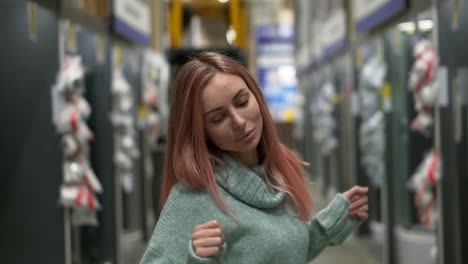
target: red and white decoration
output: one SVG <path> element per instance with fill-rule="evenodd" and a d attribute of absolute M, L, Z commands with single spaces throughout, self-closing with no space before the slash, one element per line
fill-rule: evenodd
<path fill-rule="evenodd" d="M 113 73 L 112 87 L 113 101 L 113 109 L 111 119 L 115 129 L 115 146 L 114 163 L 116 166 L 116 175 L 120 180 L 123 191 L 128 194 L 133 192 L 135 187 L 135 160 L 139 158 L 140 154 L 137 143 L 137 136 L 135 114 L 135 105 L 132 88 L 131 86 L 124 76 L 122 68 L 116 68 Z"/>
<path fill-rule="evenodd" d="M 418 114 L 411 124 L 411 128 L 416 131 L 419 131 L 424 134 L 430 134 L 430 129 L 433 123 L 433 108 L 436 102 L 438 91 L 438 85 L 436 77 L 436 73 L 438 66 L 438 57 L 431 42 L 427 40 L 421 40 L 415 45 L 413 53 L 414 53 L 415 61 L 410 73 L 409 86 L 414 95 L 415 107 Z"/>
<path fill-rule="evenodd" d="M 438 151 L 433 148 L 427 155 L 409 181 L 409 187 L 416 192 L 414 197 L 417 210 L 417 214 L 419 219 L 424 226 L 431 228 L 435 226 L 437 214 L 436 185 L 441 176 L 441 163 Z"/>
<path fill-rule="evenodd" d="M 89 143 L 93 140 L 94 136 L 86 123 L 91 113 L 91 108 L 83 96 L 84 88 L 84 77 L 85 71 L 79 56 L 67 56 L 64 61 L 64 65 L 58 75 L 56 83 L 53 88 L 54 102 L 54 110 L 55 114 L 54 119 L 56 128 L 62 139 L 65 160 L 63 166 L 64 180 L 60 190 L 60 203 L 66 207 L 72 208 L 72 223 L 75 225 L 97 225 L 96 211 L 101 207 L 96 197 L 96 193 L 102 193 L 103 189 L 100 183 L 91 167 L 88 159 L 89 153 Z"/>

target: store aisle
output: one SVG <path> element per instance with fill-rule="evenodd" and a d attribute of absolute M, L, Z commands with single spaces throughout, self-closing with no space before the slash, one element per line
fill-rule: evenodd
<path fill-rule="evenodd" d="M 333 246 L 328 247 L 314 260 L 309 264 L 334 264 L 338 263 L 361 264 L 376 264 L 380 262 L 376 259 L 370 254 L 369 249 L 364 241 L 360 240 L 354 233 L 348 238 L 347 238 L 343 244 L 339 246 Z M 320 190 L 321 186 L 321 183 L 311 184 L 312 195 L 317 211 L 325 207 L 327 203 L 325 201 L 324 197 L 320 196 L 321 192 Z"/>
<path fill-rule="evenodd" d="M 324 251 L 320 256 L 310 263 L 313 264 L 334 264 L 338 263 L 361 264 L 375 264 L 380 263 L 371 256 L 365 247 L 363 243 L 359 241 L 359 239 L 352 235 L 341 245 L 337 247 L 327 247 Z"/>

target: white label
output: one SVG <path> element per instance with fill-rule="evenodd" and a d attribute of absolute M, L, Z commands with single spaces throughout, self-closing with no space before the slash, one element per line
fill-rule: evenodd
<path fill-rule="evenodd" d="M 151 34 L 150 17 L 150 8 L 146 0 L 114 0 L 114 14 L 116 17 L 130 26 L 134 29 L 143 34 L 148 36 Z"/>
<path fill-rule="evenodd" d="M 346 28 L 345 13 L 343 9 L 339 9 L 339 10 L 335 12 L 324 22 L 322 30 L 322 34 L 320 36 L 322 40 L 322 46 L 327 47 L 331 45 L 344 38 L 346 33 Z"/>
<path fill-rule="evenodd" d="M 366 17 L 370 14 L 374 12 L 389 2 L 389 0 L 354 0 L 353 3 L 353 8 L 356 22 Z"/>
<path fill-rule="evenodd" d="M 356 91 L 353 91 L 351 97 L 351 107 L 353 116 L 356 117 L 359 115 L 360 110 L 360 106 L 359 97 Z"/>
<path fill-rule="evenodd" d="M 448 88 L 448 70 L 446 66 L 440 66 L 437 73 L 437 77 L 439 86 L 439 91 L 438 102 L 439 106 L 443 107 L 447 107 L 449 103 Z"/>
<path fill-rule="evenodd" d="M 387 97 L 383 99 L 383 108 L 384 112 L 389 113 L 393 112 L 392 111 L 392 99 L 391 97 Z"/>

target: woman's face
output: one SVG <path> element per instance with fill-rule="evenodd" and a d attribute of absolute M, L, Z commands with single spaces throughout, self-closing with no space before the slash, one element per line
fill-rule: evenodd
<path fill-rule="evenodd" d="M 256 165 L 251 163 L 258 163 L 257 156 L 257 147 L 262 135 L 263 125 L 263 121 L 257 100 L 256 99 L 242 78 L 234 75 L 222 73 L 217 73 L 214 77 L 202 91 L 202 99 L 205 131 L 209 140 L 215 145 L 229 154 L 234 158 L 250 165 Z"/>

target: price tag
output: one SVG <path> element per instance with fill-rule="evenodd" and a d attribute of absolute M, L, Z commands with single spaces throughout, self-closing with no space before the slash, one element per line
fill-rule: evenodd
<path fill-rule="evenodd" d="M 123 50 L 121 46 L 119 45 L 115 45 L 113 50 L 114 62 L 115 66 L 120 67 L 123 65 Z"/>
<path fill-rule="evenodd" d="M 158 80 L 159 76 L 159 71 L 155 68 L 157 67 L 151 66 L 151 80 L 156 81 Z"/>
<path fill-rule="evenodd" d="M 66 37 L 66 45 L 67 51 L 72 52 L 76 52 L 77 50 L 77 26 L 73 23 L 69 22 L 68 25 Z"/>
<path fill-rule="evenodd" d="M 142 119 L 143 119 L 147 118 L 148 114 L 148 109 L 145 105 L 141 104 L 140 106 L 139 104 L 138 111 L 138 116 Z"/>
<path fill-rule="evenodd" d="M 29 39 L 32 41 L 37 41 L 37 5 L 36 3 L 28 2 L 27 4 L 28 24 Z"/>
<path fill-rule="evenodd" d="M 294 110 L 292 109 L 285 109 L 283 115 L 284 113 L 284 121 L 288 123 L 293 122 L 296 120 L 296 114 Z"/>
<path fill-rule="evenodd" d="M 383 105 L 383 110 L 387 113 L 391 112 L 392 110 L 392 88 L 390 83 L 386 82 L 382 88 L 381 94 Z"/>
<path fill-rule="evenodd" d="M 96 38 L 96 56 L 98 63 L 105 63 L 106 56 L 105 49 L 106 45 L 106 41 L 104 37 L 100 35 L 97 35 Z"/>
<path fill-rule="evenodd" d="M 459 29 L 460 11 L 460 0 L 454 0 L 454 4 L 452 16 L 452 30 L 456 31 L 457 30 Z"/>
<path fill-rule="evenodd" d="M 341 102 L 341 95 L 339 94 L 335 94 L 332 98 L 333 104 L 335 104 L 335 105 Z"/>
<path fill-rule="evenodd" d="M 363 64 L 362 50 L 359 47 L 357 50 L 356 48 L 355 57 L 355 66 L 357 69 L 361 69 Z"/>
<path fill-rule="evenodd" d="M 446 66 L 440 66 L 437 72 L 437 78 L 439 86 L 438 103 L 439 107 L 447 107 L 449 104 L 448 82 L 448 70 Z"/>

